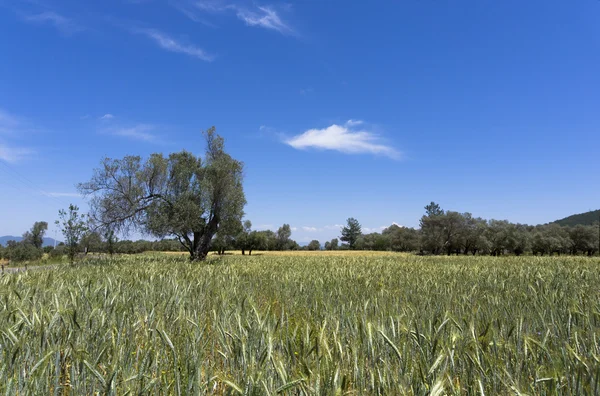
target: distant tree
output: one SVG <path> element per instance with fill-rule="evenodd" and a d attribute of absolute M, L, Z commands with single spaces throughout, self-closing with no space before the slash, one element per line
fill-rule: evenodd
<path fill-rule="evenodd" d="M 321 245 L 319 241 L 317 240 L 313 240 L 307 245 L 307 249 L 311 251 L 321 250 Z"/>
<path fill-rule="evenodd" d="M 18 243 L 10 244 L 6 249 L 5 256 L 12 262 L 18 262 L 33 261 L 41 259 L 43 254 L 42 250 L 37 248 L 33 245 L 29 243 L 20 242 Z"/>
<path fill-rule="evenodd" d="M 81 239 L 81 245 L 84 250 L 85 255 L 90 252 L 94 252 L 98 253 L 102 250 L 103 246 L 102 236 L 96 231 L 93 231 L 88 228 L 84 234 Z"/>
<path fill-rule="evenodd" d="M 580 252 L 584 253 L 590 256 L 594 254 L 598 247 L 598 226 L 591 226 L 577 225 L 568 229 L 570 240 L 570 248 L 571 254 L 577 254 Z"/>
<path fill-rule="evenodd" d="M 332 250 L 331 247 L 331 243 L 328 241 L 327 240 L 324 244 L 324 250 Z"/>
<path fill-rule="evenodd" d="M 490 246 L 490 254 L 494 256 L 498 256 L 504 254 L 506 249 L 508 249 L 509 226 L 509 222 L 504 220 L 495 220 L 493 219 L 488 221 L 488 226 L 486 230 L 486 238 L 489 242 Z"/>
<path fill-rule="evenodd" d="M 251 231 L 248 236 L 248 251 L 251 256 L 253 250 L 267 250 L 267 235 L 263 232 L 255 231 Z"/>
<path fill-rule="evenodd" d="M 240 224 L 239 231 L 236 237 L 236 244 L 238 248 L 242 251 L 242 255 L 245 255 L 246 250 L 248 250 L 250 242 L 249 238 L 251 231 L 252 224 L 250 220 L 247 220 Z"/>
<path fill-rule="evenodd" d="M 49 253 L 50 258 L 57 259 L 61 259 L 65 254 L 65 246 L 64 244 L 60 244 Z"/>
<path fill-rule="evenodd" d="M 422 249 L 432 254 L 439 254 L 444 249 L 447 235 L 445 235 L 444 228 L 444 212 L 436 202 L 432 202 L 425 207 L 426 213 L 421 219 L 420 222 L 422 241 L 421 245 Z"/>
<path fill-rule="evenodd" d="M 347 218 L 347 225 L 341 229 L 341 240 L 348 243 L 350 249 L 355 249 L 358 238 L 362 235 L 362 231 L 360 223 L 354 218 Z"/>
<path fill-rule="evenodd" d="M 116 246 L 115 246 L 118 241 L 118 239 L 115 233 L 112 229 L 106 229 L 104 235 L 104 240 L 106 248 L 106 251 L 112 256 L 115 252 L 116 250 Z"/>
<path fill-rule="evenodd" d="M 473 218 L 468 212 L 465 217 L 464 231 L 461 237 L 461 246 L 465 255 L 471 253 L 469 254 L 475 255 L 479 253 L 485 254 L 489 252 L 490 244 L 486 237 L 487 229 L 488 226 L 487 221 L 481 218 Z"/>
<path fill-rule="evenodd" d="M 387 234 L 382 234 L 374 232 L 374 233 L 365 234 L 360 236 L 356 241 L 355 248 L 361 250 L 370 250 L 385 251 L 390 248 L 390 244 L 389 239 Z"/>
<path fill-rule="evenodd" d="M 158 238 L 174 235 L 189 253 L 192 261 L 206 259 L 214 236 L 224 222 L 242 219 L 244 206 L 246 202 L 242 185 L 244 165 L 225 152 L 224 141 L 211 127 L 205 134 L 207 148 L 204 160 L 186 151 L 170 154 L 167 158 L 160 153 L 153 154 L 144 162 L 139 156 L 127 156 L 120 160 L 105 159 L 90 181 L 79 185 L 80 191 L 91 198 L 91 212 L 95 222 L 101 226 L 124 232 L 134 228 Z"/>
<path fill-rule="evenodd" d="M 41 249 L 43 245 L 43 239 L 44 235 L 48 228 L 48 223 L 43 221 L 39 222 L 35 222 L 30 231 L 26 232 L 23 236 L 23 242 L 33 245 L 36 249 Z"/>
<path fill-rule="evenodd" d="M 290 238 L 292 233 L 291 228 L 289 224 L 284 224 L 278 229 L 277 234 L 277 240 L 278 250 L 285 250 L 290 249 Z"/>
<path fill-rule="evenodd" d="M 465 218 L 461 213 L 449 211 L 438 216 L 440 227 L 441 225 L 442 244 L 443 248 L 447 255 L 460 250 L 460 243 L 461 237 L 465 232 Z"/>
<path fill-rule="evenodd" d="M 328 250 L 337 250 L 339 247 L 339 242 L 337 238 L 333 238 L 330 242 L 330 246 L 329 244 L 330 249 Z"/>
<path fill-rule="evenodd" d="M 289 239 L 286 249 L 287 250 L 293 250 L 291 251 L 301 250 L 301 246 L 294 240 Z"/>
<path fill-rule="evenodd" d="M 394 224 L 382 231 L 382 235 L 387 237 L 388 246 L 390 250 L 400 252 L 414 252 L 419 250 L 419 235 L 418 231 L 412 228 L 402 227 Z"/>
<path fill-rule="evenodd" d="M 530 249 L 531 245 L 531 238 L 530 233 L 524 225 L 518 224 L 509 224 L 507 232 L 507 237 L 506 246 L 508 250 L 517 256 L 519 256 L 523 254 Z"/>
<path fill-rule="evenodd" d="M 56 220 L 56 224 L 61 227 L 61 230 L 65 239 L 66 254 L 68 255 L 69 261 L 72 265 L 78 250 L 79 242 L 87 230 L 87 224 L 85 219 L 86 215 L 79 214 L 79 208 L 75 205 L 71 204 L 68 209 L 68 211 L 62 210 L 59 211 L 59 215 L 60 221 Z"/>
<path fill-rule="evenodd" d="M 227 249 L 231 249 L 235 248 L 238 243 L 239 234 L 242 232 L 243 227 L 241 222 L 239 219 L 231 218 L 227 221 L 223 222 L 219 230 L 213 239 L 212 244 L 212 250 L 217 251 L 217 253 L 221 255 L 224 254 Z"/>

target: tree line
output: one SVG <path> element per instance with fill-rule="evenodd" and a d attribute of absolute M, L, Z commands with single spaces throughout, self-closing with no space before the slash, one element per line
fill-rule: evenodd
<path fill-rule="evenodd" d="M 360 224 L 355 218 L 349 218 L 339 237 L 326 242 L 323 247 L 317 239 L 302 247 L 292 239 L 290 224 L 284 224 L 276 231 L 253 231 L 251 221 L 243 221 L 246 201 L 243 189 L 243 163 L 233 158 L 225 151 L 223 138 L 212 127 L 204 132 L 206 150 L 203 158 L 186 151 L 168 154 L 155 153 L 146 159 L 136 156 L 126 156 L 121 159 L 104 158 L 99 168 L 95 169 L 90 180 L 78 185 L 79 191 L 89 200 L 90 212 L 84 216 L 74 204 L 59 213 L 57 224 L 62 230 L 64 242 L 57 251 L 47 250 L 54 255 L 60 255 L 60 250 L 73 262 L 79 252 L 135 253 L 150 250 L 174 250 L 187 252 L 191 261 L 204 260 L 211 250 L 223 255 L 226 250 L 237 249 L 249 254 L 256 250 L 326 250 L 349 249 L 382 250 L 428 254 L 487 254 L 491 255 L 514 254 L 583 254 L 592 255 L 598 251 L 598 229 L 592 226 L 562 227 L 556 224 L 531 226 L 504 221 L 475 218 L 469 213 L 445 211 L 433 202 L 426 206 L 419 230 L 393 225 L 378 233 L 363 234 Z M 34 260 L 42 256 L 41 239 L 47 228 L 47 223 L 38 221 L 26 234 L 22 243 L 12 242 L 0 251 L 1 255 L 13 261 Z M 119 241 L 117 235 L 128 235 L 131 230 L 152 237 L 160 242 L 136 241 Z"/>
<path fill-rule="evenodd" d="M 436 202 L 432 202 L 425 207 L 425 213 L 420 220 L 418 229 L 397 226 L 393 225 L 378 233 L 363 234 L 356 230 L 355 219 L 349 219 L 348 224 L 341 232 L 349 242 L 348 247 L 352 249 L 369 250 L 382 250 L 404 252 L 416 252 L 421 254 L 444 255 L 485 255 L 498 256 L 506 254 L 520 255 L 527 254 L 539 255 L 568 254 L 583 254 L 591 256 L 597 253 L 600 241 L 598 224 L 590 225 L 561 226 L 554 223 L 534 226 L 510 222 L 505 220 L 486 220 L 471 214 L 443 210 Z"/>

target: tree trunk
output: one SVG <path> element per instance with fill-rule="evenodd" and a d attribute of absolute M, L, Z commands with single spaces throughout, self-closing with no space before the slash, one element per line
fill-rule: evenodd
<path fill-rule="evenodd" d="M 251 248 L 249 251 L 249 255 L 251 256 L 252 252 Z"/>
<path fill-rule="evenodd" d="M 242 255 L 245 255 L 245 249 L 242 249 Z"/>

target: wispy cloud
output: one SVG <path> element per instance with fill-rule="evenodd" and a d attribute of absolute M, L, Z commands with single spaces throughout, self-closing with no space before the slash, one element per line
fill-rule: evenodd
<path fill-rule="evenodd" d="M 206 0 L 188 1 L 183 5 L 182 1 L 174 3 L 174 6 L 195 22 L 205 23 L 205 19 L 198 17 L 198 12 L 209 13 L 227 13 L 234 15 L 248 26 L 262 28 L 275 31 L 285 35 L 296 35 L 297 33 L 291 26 L 282 19 L 279 13 L 273 6 L 267 5 L 246 5 L 239 2 L 233 3 L 227 3 L 222 1 Z"/>
<path fill-rule="evenodd" d="M 30 136 L 32 131 L 36 131 L 29 122 L 11 114 L 3 109 L 0 109 L 0 134 L 4 137 L 0 142 L 0 160 L 12 163 L 18 162 L 29 157 L 35 153 L 33 149 L 6 142 L 21 138 L 24 136 Z"/>
<path fill-rule="evenodd" d="M 1 109 L 0 110 L 0 133 L 5 134 L 14 133 L 16 128 L 19 128 L 20 122 L 16 117 Z"/>
<path fill-rule="evenodd" d="M 317 232 L 318 230 L 319 229 L 315 227 L 303 226 L 302 229 L 303 231 L 310 232 Z"/>
<path fill-rule="evenodd" d="M 205 18 L 201 17 L 195 10 L 196 6 L 193 4 L 187 4 L 182 1 L 171 1 L 170 4 L 177 10 L 194 22 L 203 24 L 209 27 L 214 28 L 218 27 L 214 23 L 210 22 Z"/>
<path fill-rule="evenodd" d="M 259 6 L 252 10 L 235 6 L 229 6 L 235 10 L 237 18 L 243 21 L 249 26 L 254 26 L 277 31 L 278 32 L 284 34 L 295 34 L 294 30 L 282 20 L 276 11 L 272 8 L 265 6 Z"/>
<path fill-rule="evenodd" d="M 185 44 L 176 40 L 164 33 L 154 29 L 132 29 L 134 33 L 142 34 L 153 40 L 160 47 L 165 50 L 177 53 L 181 53 L 209 62 L 214 60 L 215 56 L 208 53 L 202 49 L 192 44 Z"/>
<path fill-rule="evenodd" d="M 31 149 L 23 147 L 10 146 L 1 142 L 0 143 L 0 160 L 2 160 L 11 163 L 15 163 L 27 158 L 34 154 L 34 151 Z"/>
<path fill-rule="evenodd" d="M 154 125 L 146 124 L 139 124 L 132 127 L 127 127 L 113 128 L 107 131 L 112 135 L 124 137 L 140 141 L 152 143 L 158 143 L 160 138 L 151 132 L 156 130 L 156 127 Z"/>
<path fill-rule="evenodd" d="M 101 120 L 110 120 L 114 118 L 115 118 L 113 114 L 108 113 L 98 118 Z"/>
<path fill-rule="evenodd" d="M 365 123 L 361 120 L 353 120 L 351 119 L 346 122 L 347 127 L 348 126 L 351 127 L 361 125 Z"/>
<path fill-rule="evenodd" d="M 383 143 L 378 135 L 373 132 L 363 129 L 355 129 L 354 127 L 363 124 L 356 121 L 351 120 L 343 125 L 334 124 L 328 127 L 321 129 L 311 129 L 284 141 L 285 143 L 297 149 L 305 149 L 312 148 L 326 150 L 333 150 L 349 154 L 358 154 L 367 153 L 383 155 L 393 159 L 399 159 L 401 155 L 396 149 Z"/>
<path fill-rule="evenodd" d="M 49 24 L 53 26 L 58 30 L 64 34 L 69 35 L 75 33 L 84 29 L 70 19 L 52 11 L 46 11 L 37 14 L 27 15 L 24 18 L 24 20 L 31 23 L 40 24 Z"/>

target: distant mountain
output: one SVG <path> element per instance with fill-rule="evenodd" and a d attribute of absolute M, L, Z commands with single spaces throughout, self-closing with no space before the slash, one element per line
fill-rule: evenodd
<path fill-rule="evenodd" d="M 562 226 L 588 225 L 592 225 L 598 222 L 600 217 L 600 210 L 596 210 L 594 211 L 590 211 L 585 213 L 577 214 L 555 221 L 553 222 Z"/>
<path fill-rule="evenodd" d="M 23 241 L 21 240 L 24 239 L 20 236 L 4 236 L 0 237 L 0 245 L 5 246 L 6 246 L 8 241 L 13 240 L 17 242 Z M 43 241 L 43 246 L 54 246 L 55 242 L 55 240 L 54 239 L 49 237 L 45 237 Z M 60 241 L 56 241 L 56 244 L 60 243 Z"/>

